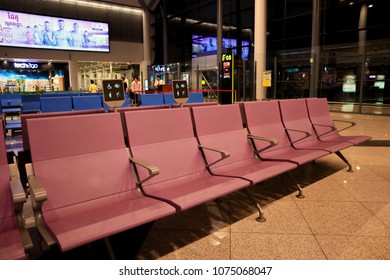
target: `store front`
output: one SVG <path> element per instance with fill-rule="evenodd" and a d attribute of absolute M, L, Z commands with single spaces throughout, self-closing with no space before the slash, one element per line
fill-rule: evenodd
<path fill-rule="evenodd" d="M 10 61 L 4 60 L 0 62 L 0 92 L 5 93 L 41 92 L 58 91 L 63 91 L 69 87 L 69 82 L 68 63 L 54 63 L 50 62 L 46 63 L 37 62 L 32 60 L 14 60 Z"/>

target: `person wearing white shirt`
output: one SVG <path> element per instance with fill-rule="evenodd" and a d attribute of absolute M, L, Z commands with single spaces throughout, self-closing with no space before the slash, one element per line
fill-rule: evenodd
<path fill-rule="evenodd" d="M 133 81 L 131 85 L 131 91 L 134 93 L 142 93 L 142 85 L 137 76 L 135 76 Z"/>
<path fill-rule="evenodd" d="M 159 86 L 161 86 L 165 84 L 164 80 L 162 80 L 160 76 L 157 76 L 157 78 L 154 84 L 154 87 L 157 88 Z"/>

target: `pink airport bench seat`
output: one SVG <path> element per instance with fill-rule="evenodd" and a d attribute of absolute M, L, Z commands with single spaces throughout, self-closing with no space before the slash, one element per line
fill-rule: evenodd
<path fill-rule="evenodd" d="M 319 140 L 314 129 L 309 117 L 305 99 L 295 99 L 293 100 L 289 99 L 287 100 L 279 100 L 279 103 L 281 112 L 282 120 L 290 138 L 290 140 L 294 148 L 301 150 L 322 150 L 337 154 L 348 166 L 348 172 L 353 172 L 352 167 L 348 161 L 340 151 L 355 145 L 350 142 L 330 141 L 324 142 Z"/>
<path fill-rule="evenodd" d="M 277 141 L 258 136 L 248 135 L 244 129 L 239 106 L 237 103 L 232 105 L 197 107 L 193 107 L 192 109 L 197 137 L 201 146 L 210 147 L 230 152 L 230 157 L 218 162 L 218 153 L 208 149 L 202 148 L 209 167 L 212 174 L 242 178 L 249 181 L 253 185 L 289 171 L 297 167 L 297 164 L 289 162 L 263 161 L 256 156 L 257 152 L 252 149 L 249 139 L 254 138 L 265 140 L 265 142 L 270 143 L 269 147 L 276 144 Z"/>
<path fill-rule="evenodd" d="M 260 158 L 264 160 L 268 160 L 289 161 L 301 165 L 315 160 L 326 155 L 330 154 L 330 152 L 322 150 L 297 150 L 292 146 L 282 122 L 278 101 L 274 100 L 272 101 L 250 102 L 243 102 L 241 107 L 245 116 L 248 130 L 250 134 L 257 135 L 261 135 L 270 138 L 274 138 L 278 140 L 278 144 L 266 150 L 259 154 Z M 254 139 L 254 144 L 257 150 L 261 150 L 265 148 L 267 143 Z"/>
<path fill-rule="evenodd" d="M 158 167 L 161 173 L 149 179 L 141 166 L 136 166 L 143 192 L 148 196 L 155 197 L 169 202 L 176 207 L 179 212 L 220 197 L 249 186 L 249 182 L 238 178 L 212 176 L 207 170 L 203 158 L 193 131 L 190 108 L 169 109 L 130 111 L 125 112 L 126 125 L 128 132 L 129 145 L 133 157 Z"/>
<path fill-rule="evenodd" d="M 137 188 L 130 162 L 129 154 L 124 142 L 120 114 L 115 112 L 108 114 L 94 114 L 33 119 L 27 120 L 32 162 L 26 166 L 32 196 L 37 227 L 42 243 L 50 246 L 57 243 L 61 251 L 66 251 L 155 220 L 168 215 L 175 213 L 175 208 L 164 202 L 143 196 Z"/>
<path fill-rule="evenodd" d="M 7 161 L 6 151 L 5 147 L 3 123 L 0 121 L 0 203 L 0 260 L 13 259 L 26 259 L 26 252 L 32 248 L 32 242 L 25 227 L 23 216 L 23 205 L 26 200 L 26 196 L 18 176 L 17 168 L 16 164 L 9 165 Z"/>
<path fill-rule="evenodd" d="M 339 132 L 352 127 L 356 125 L 356 123 L 350 121 L 342 120 L 332 120 L 331 118 L 327 100 L 326 98 L 307 98 L 306 101 L 307 107 L 309 114 L 310 119 L 314 127 L 316 133 L 320 141 L 352 142 L 355 145 L 368 141 L 373 137 L 360 135 L 354 136 L 350 136 L 340 135 Z M 341 122 L 349 125 L 339 130 L 336 129 L 334 122 Z"/>

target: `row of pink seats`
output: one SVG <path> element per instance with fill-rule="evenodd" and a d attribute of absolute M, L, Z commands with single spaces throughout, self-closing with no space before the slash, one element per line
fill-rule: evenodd
<path fill-rule="evenodd" d="M 64 251 L 89 243 L 187 209 L 238 190 L 245 190 L 255 203 L 247 188 L 277 175 L 286 173 L 302 164 L 334 152 L 347 162 L 340 151 L 371 137 L 327 139 L 336 132 L 332 122 L 326 116 L 313 125 L 310 119 L 308 108 L 312 99 L 258 102 L 247 102 L 240 104 L 169 109 L 129 110 L 104 114 L 94 114 L 27 119 L 32 162 L 26 166 L 39 236 L 50 246 L 56 244 Z M 256 204 L 259 211 L 259 221 L 265 220 L 260 206 Z M 327 127 L 328 131 L 318 134 L 316 127 Z M 242 115 L 245 116 L 247 129 L 243 127 Z"/>
<path fill-rule="evenodd" d="M 333 153 L 337 154 L 349 167 L 348 171 L 352 171 L 352 167 L 341 152 L 346 148 L 362 143 L 371 139 L 371 136 L 341 136 L 335 126 L 333 121 L 330 116 L 327 100 L 324 98 L 310 98 L 306 99 L 301 99 L 260 102 L 252 102 L 242 103 L 241 107 L 244 112 L 247 127 L 250 133 L 279 139 L 278 145 L 262 153 L 260 157 L 266 160 L 276 160 L 291 161 L 300 165 L 314 160 L 328 154 Z M 255 141 L 257 149 L 261 149 L 262 143 Z M 351 127 L 356 124 L 349 122 Z"/>
<path fill-rule="evenodd" d="M 16 164 L 8 164 L 4 134 L 5 136 L 3 124 L 0 118 L 0 260 L 9 259 L 25 259 L 27 254 L 32 247 L 32 241 L 25 227 L 23 215 L 23 205 L 27 199 L 19 178 Z"/>

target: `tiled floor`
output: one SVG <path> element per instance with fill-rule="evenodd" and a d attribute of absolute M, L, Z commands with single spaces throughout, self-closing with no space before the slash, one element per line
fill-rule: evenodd
<path fill-rule="evenodd" d="M 354 120 L 358 125 L 342 133 L 346 135 L 371 135 L 374 139 L 368 145 L 349 148 L 343 152 L 353 166 L 354 172 L 348 174 L 346 165 L 335 155 L 330 155 L 292 171 L 292 174 L 304 189 L 305 199 L 296 198 L 297 190 L 288 175 L 278 176 L 256 186 L 252 190 L 264 210 L 267 221 L 262 223 L 256 221 L 257 210 L 244 193 L 238 192 L 155 222 L 135 259 L 210 259 L 219 260 L 242 259 L 268 259 L 272 260 L 287 259 L 331 259 L 335 260 L 342 259 L 390 259 L 390 117 L 332 113 L 334 119 Z M 36 252 L 31 254 L 31 258 L 41 258 Z M 136 238 L 129 243 L 137 243 Z M 83 258 L 80 254 L 75 258 Z M 32 218 L 27 217 L 31 223 Z"/>
<path fill-rule="evenodd" d="M 390 259 L 390 145 L 388 146 L 361 146 L 347 149 L 343 153 L 353 165 L 354 172 L 348 174 L 346 165 L 335 155 L 330 155 L 321 159 L 314 163 L 307 164 L 291 172 L 304 189 L 305 199 L 296 198 L 297 191 L 287 175 L 283 175 L 265 182 L 252 189 L 263 208 L 267 221 L 263 223 L 256 222 L 257 211 L 244 194 L 238 192 L 223 198 L 217 202 L 210 202 L 176 215 L 157 221 L 147 237 L 136 259 L 275 259 L 335 259 Z M 369 135 L 373 137 L 372 145 L 379 141 L 383 145 L 390 143 L 390 117 L 333 113 L 333 119 L 354 120 L 358 125 L 341 133 L 345 135 Z"/>

